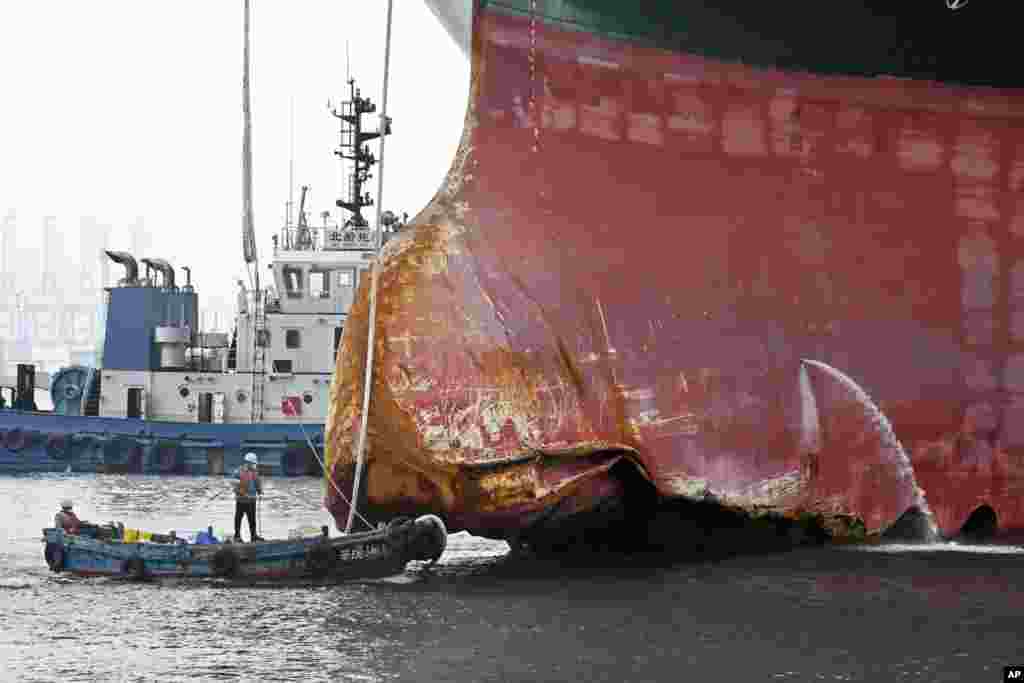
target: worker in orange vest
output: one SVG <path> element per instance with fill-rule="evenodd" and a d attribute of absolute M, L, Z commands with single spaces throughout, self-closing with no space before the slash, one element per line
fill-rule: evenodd
<path fill-rule="evenodd" d="M 262 541 L 261 537 L 257 535 L 256 510 L 257 501 L 262 494 L 262 482 L 258 472 L 258 456 L 251 452 L 246 454 L 244 458 L 245 462 L 238 472 L 238 482 L 236 490 L 236 507 L 234 523 L 234 542 L 241 542 L 240 528 L 243 516 L 248 518 L 251 542 Z"/>
<path fill-rule="evenodd" d="M 61 502 L 61 510 L 55 515 L 54 522 L 54 528 L 63 529 L 65 533 L 77 535 L 80 534 L 81 522 L 73 511 L 73 504 L 70 499 L 66 499 Z"/>

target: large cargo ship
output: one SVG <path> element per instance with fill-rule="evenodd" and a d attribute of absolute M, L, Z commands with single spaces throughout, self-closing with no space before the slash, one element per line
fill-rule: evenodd
<path fill-rule="evenodd" d="M 414 219 L 413 229 L 382 252 L 360 512 L 380 517 L 436 511 L 451 529 L 548 545 L 579 529 L 622 533 L 608 521 L 640 491 L 660 502 L 710 499 L 737 510 L 817 516 L 835 536 L 882 533 L 908 514 L 931 517 L 946 537 L 970 529 L 1008 534 L 1024 527 L 1024 76 L 1005 55 L 1013 22 L 1003 4 L 973 1 L 784 3 L 575 0 L 476 0 L 459 3 L 427 1 L 471 59 L 471 93 L 460 150 L 435 199 Z M 349 485 L 357 470 L 370 299 L 366 285 L 357 294 L 338 356 L 326 440 L 334 478 Z M 349 514 L 346 502 L 329 491 L 327 504 L 341 524 Z"/>

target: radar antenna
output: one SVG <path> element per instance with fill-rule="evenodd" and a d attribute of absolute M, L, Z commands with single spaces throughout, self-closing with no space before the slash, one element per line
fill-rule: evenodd
<path fill-rule="evenodd" d="M 339 158 L 353 162 L 353 171 L 347 184 L 348 197 L 336 200 L 336 205 L 348 211 L 351 215 L 344 223 L 345 227 L 367 229 L 370 225 L 362 213 L 363 208 L 373 206 L 374 202 L 369 193 L 363 190 L 364 185 L 372 176 L 369 171 L 378 162 L 366 143 L 391 133 L 391 120 L 383 115 L 381 129 L 374 131 L 363 131 L 362 115 L 376 113 L 376 105 L 367 97 L 362 97 L 359 89 L 355 85 L 355 80 L 351 78 L 347 81 L 350 88 L 350 100 L 341 103 L 340 108 L 333 108 L 330 113 L 341 121 L 340 141 L 335 153 Z"/>

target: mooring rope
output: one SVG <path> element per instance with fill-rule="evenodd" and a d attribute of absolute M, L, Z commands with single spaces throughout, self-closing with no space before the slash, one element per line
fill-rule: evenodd
<path fill-rule="evenodd" d="M 388 84 L 393 0 L 388 0 L 387 13 L 384 74 L 380 121 L 381 130 L 379 156 L 377 208 L 375 242 L 375 257 L 371 271 L 371 282 L 369 306 L 369 326 L 367 342 L 361 422 L 355 457 L 356 463 L 352 497 L 345 532 L 350 532 L 356 512 L 355 503 L 359 498 L 359 492 L 364 465 L 365 443 L 367 434 L 369 406 L 371 391 L 375 336 L 375 324 L 380 263 L 382 198 L 384 170 L 384 148 L 386 136 Z"/>
<path fill-rule="evenodd" d="M 355 512 L 355 507 L 351 501 L 344 495 L 334 480 L 329 470 L 317 451 L 309 435 L 306 431 L 301 421 L 297 421 L 303 433 L 309 447 L 318 463 L 321 467 L 327 480 L 342 499 L 349 507 L 350 514 L 346 528 L 345 533 L 349 533 L 352 522 L 352 516 L 353 512 L 369 529 L 374 529 L 373 525 L 361 515 Z"/>

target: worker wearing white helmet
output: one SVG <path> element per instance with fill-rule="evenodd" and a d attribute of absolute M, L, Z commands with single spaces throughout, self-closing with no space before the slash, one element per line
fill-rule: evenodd
<path fill-rule="evenodd" d="M 239 480 L 236 489 L 236 507 L 234 523 L 234 539 L 237 543 L 242 541 L 240 533 L 242 518 L 247 516 L 249 526 L 251 542 L 264 540 L 257 535 L 256 510 L 257 499 L 262 495 L 262 482 L 258 472 L 258 457 L 255 453 L 249 452 L 244 457 L 244 464 L 240 469 L 238 475 Z"/>
<path fill-rule="evenodd" d="M 78 535 L 80 531 L 81 522 L 73 511 L 73 502 L 69 499 L 65 499 L 61 501 L 61 510 L 55 515 L 54 522 L 54 527 L 58 529 L 63 529 L 65 533 Z"/>

